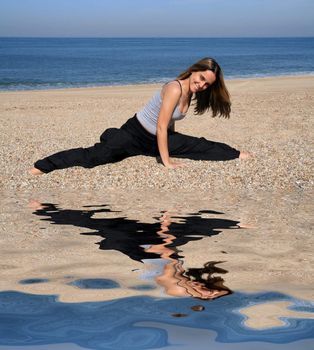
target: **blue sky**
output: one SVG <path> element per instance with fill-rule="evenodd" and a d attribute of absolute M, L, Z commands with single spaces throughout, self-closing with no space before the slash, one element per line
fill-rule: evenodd
<path fill-rule="evenodd" d="M 149 36 L 160 37 L 252 37 L 275 36 L 314 36 L 314 0 L 0 0 L 0 36 L 33 36 L 90 37 L 145 37 Z"/>

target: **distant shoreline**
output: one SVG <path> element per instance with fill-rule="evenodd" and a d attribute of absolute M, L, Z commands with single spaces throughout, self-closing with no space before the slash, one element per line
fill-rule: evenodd
<path fill-rule="evenodd" d="M 106 85 L 80 86 L 74 87 L 71 86 L 67 87 L 54 87 L 48 88 L 22 89 L 12 89 L 0 90 L 0 94 L 7 93 L 23 93 L 34 92 L 65 91 L 75 91 L 92 90 L 115 89 L 135 87 L 156 87 L 160 86 L 164 84 L 164 82 L 148 83 L 143 83 L 139 82 L 139 83 L 126 84 Z M 313 78 L 314 72 L 312 73 L 303 74 L 279 75 L 265 76 L 249 77 L 229 78 L 225 78 L 226 82 L 230 82 L 253 81 L 261 81 L 277 79 L 301 79 Z"/>

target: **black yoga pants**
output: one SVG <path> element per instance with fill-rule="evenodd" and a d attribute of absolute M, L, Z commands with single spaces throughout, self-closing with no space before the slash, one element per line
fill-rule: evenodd
<path fill-rule="evenodd" d="M 104 131 L 100 138 L 100 141 L 93 146 L 86 148 L 78 148 L 62 151 L 37 161 L 34 166 L 45 173 L 58 169 L 62 169 L 75 166 L 81 166 L 87 168 L 92 168 L 99 165 L 117 162 L 131 156 L 142 155 L 157 157 L 159 154 L 156 136 L 151 134 L 143 128 L 135 115 L 126 122 L 120 129 L 116 128 L 110 128 Z M 238 158 L 240 153 L 239 151 L 223 143 L 215 142 L 207 140 L 203 137 L 199 138 L 181 134 L 177 132 L 173 132 L 168 130 L 168 143 L 169 155 L 178 158 L 187 158 L 195 160 L 209 160 L 220 161 Z"/>

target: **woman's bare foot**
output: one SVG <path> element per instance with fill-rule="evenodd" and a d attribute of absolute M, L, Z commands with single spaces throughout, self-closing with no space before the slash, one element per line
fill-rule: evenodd
<path fill-rule="evenodd" d="M 45 173 L 40 170 L 34 167 L 35 168 L 30 169 L 30 174 L 35 175 L 41 175 Z"/>
<path fill-rule="evenodd" d="M 245 151 L 240 151 L 239 159 L 244 160 L 248 159 L 253 157 L 254 156 L 250 153 Z"/>

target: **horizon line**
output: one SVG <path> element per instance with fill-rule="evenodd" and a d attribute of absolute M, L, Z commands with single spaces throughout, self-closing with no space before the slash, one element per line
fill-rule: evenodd
<path fill-rule="evenodd" d="M 280 39 L 289 38 L 314 38 L 314 34 L 313 36 L 1 36 L 0 34 L 0 38 L 21 38 L 28 39 L 26 38 L 51 39 L 109 39 L 257 39 L 276 38 Z"/>

